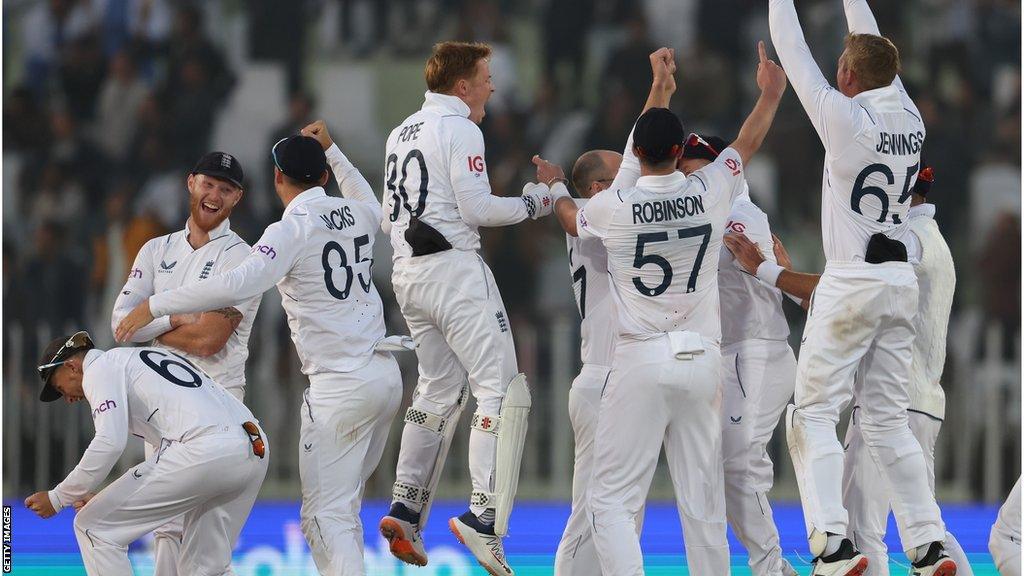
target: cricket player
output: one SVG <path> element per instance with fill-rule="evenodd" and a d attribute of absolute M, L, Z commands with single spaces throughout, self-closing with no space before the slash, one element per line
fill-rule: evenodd
<path fill-rule="evenodd" d="M 602 573 L 592 534 L 592 519 L 588 504 L 594 459 L 594 437 L 602 392 L 608 380 L 614 348 L 616 314 L 610 293 L 605 246 L 596 238 L 581 238 L 566 234 L 570 276 L 581 319 L 581 351 L 582 369 L 573 382 L 569 394 L 569 415 L 574 434 L 575 447 L 572 508 L 555 556 L 555 576 L 592 575 Z M 581 207 L 594 196 L 611 187 L 615 189 L 634 186 L 640 174 L 638 157 L 632 151 L 632 133 L 622 154 L 605 150 L 587 151 L 577 159 L 572 171 L 572 184 L 578 195 L 585 199 L 576 202 Z M 675 71 L 674 54 L 671 49 L 662 49 L 650 55 L 653 77 L 652 86 L 644 111 L 656 107 L 667 108 L 675 88 L 673 77 Z M 536 156 L 533 161 L 538 168 L 538 177 L 560 179 L 560 168 Z M 642 522 L 642 510 L 635 523 L 638 533 Z"/>
<path fill-rule="evenodd" d="M 989 549 L 1001 576 L 1020 576 L 1021 572 L 1021 482 L 1019 477 L 1007 499 L 999 511 L 996 523 L 992 527 L 989 542 Z"/>
<path fill-rule="evenodd" d="M 944 525 L 927 480 L 925 459 L 907 421 L 908 383 L 914 335 L 913 316 L 918 307 L 917 280 L 909 261 L 920 252 L 907 222 L 910 194 L 918 173 L 925 128 L 918 111 L 898 77 L 899 55 L 894 44 L 880 35 L 866 0 L 844 0 L 850 32 L 838 66 L 836 90 L 827 83 L 806 45 L 792 0 L 769 0 L 769 24 L 779 58 L 826 150 L 822 189 L 822 233 L 827 264 L 810 309 L 798 366 L 794 403 L 787 411 L 787 436 L 800 490 L 811 552 L 815 557 L 814 575 L 840 576 L 863 573 L 869 562 L 848 539 L 848 517 L 842 501 L 843 451 L 835 430 L 841 412 L 852 398 L 854 372 L 861 370 L 864 384 L 859 391 L 861 431 L 889 492 L 905 551 L 920 576 L 956 574 L 956 565 L 943 550 Z M 758 271 L 758 277 L 774 286 L 781 267 L 767 261 Z"/>
<path fill-rule="evenodd" d="M 268 466 L 269 446 L 251 411 L 188 359 L 165 348 L 117 348 L 107 351 L 97 350 L 87 332 L 82 331 L 50 342 L 37 369 L 44 385 L 39 399 L 48 403 L 63 397 L 69 404 L 86 398 L 92 411 L 96 434 L 76 467 L 52 490 L 38 492 L 27 498 L 24 504 L 45 519 L 70 505 L 78 509 L 73 528 L 89 576 L 130 576 L 134 573 L 128 556 L 128 544 L 177 517 L 183 517 L 183 533 L 177 569 L 181 574 L 231 574 L 231 553 L 263 482 Z M 158 451 L 90 498 L 116 464 L 125 447 L 130 433 L 160 447 Z"/>
<path fill-rule="evenodd" d="M 724 463 L 727 521 L 748 552 L 750 569 L 755 576 L 792 576 L 797 574 L 782 553 L 767 494 L 773 484 L 773 463 L 767 453 L 767 445 L 793 393 L 797 360 L 788 343 L 789 327 L 783 311 L 781 291 L 746 273 L 723 245 L 720 254 L 718 277 L 721 309 L 723 398 L 722 413 L 722 448 Z M 743 190 L 733 202 L 726 226 L 726 232 L 744 233 L 768 254 L 772 253 L 772 235 L 767 216 L 750 198 L 748 184 L 743 181 Z M 712 163 L 727 145 L 722 138 L 690 134 L 678 165 L 684 174 L 690 174 Z"/>
<path fill-rule="evenodd" d="M 595 439 L 595 465 L 590 499 L 595 543 L 603 573 L 625 576 L 643 575 L 643 562 L 635 522 L 664 444 L 685 536 L 687 560 L 691 573 L 711 576 L 729 574 L 720 425 L 720 342 L 719 295 L 717 279 L 718 254 L 731 204 L 743 190 L 743 166 L 762 144 L 787 83 L 782 69 L 767 59 L 763 43 L 759 43 L 758 83 L 762 94 L 733 144 L 712 163 L 686 177 L 675 169 L 687 137 L 678 118 L 666 108 L 652 108 L 639 117 L 633 131 L 633 149 L 640 162 L 641 176 L 634 187 L 602 192 L 580 209 L 569 199 L 558 199 L 555 212 L 568 234 L 601 240 L 606 249 L 619 330 L 609 379 L 602 398 Z"/>
<path fill-rule="evenodd" d="M 303 129 L 303 134 L 281 139 L 271 151 L 275 166 L 275 189 L 285 208 L 282 220 L 269 226 L 250 254 L 235 269 L 193 285 L 155 294 L 129 314 L 118 327 L 117 338 L 122 341 L 156 316 L 202 310 L 257 295 L 277 284 L 303 371 L 310 379 L 301 408 L 300 473 L 303 496 L 300 523 L 320 574 L 363 575 L 362 530 L 358 514 L 365 482 L 380 461 L 391 421 L 401 401 L 401 379 L 397 364 L 391 354 L 375 351 L 384 338 L 383 306 L 370 274 L 374 238 L 381 221 L 381 210 L 371 188 L 331 139 L 324 122 L 318 121 Z M 329 163 L 344 198 L 326 196 L 323 186 L 328 178 Z"/>
<path fill-rule="evenodd" d="M 230 228 L 229 216 L 243 195 L 244 174 L 237 158 L 222 152 L 211 152 L 200 159 L 186 180 L 190 201 L 190 215 L 183 230 L 152 239 L 141 248 L 124 287 L 116 300 L 111 319 L 111 331 L 138 304 L 153 294 L 197 283 L 236 266 L 250 253 L 250 246 Z M 243 400 L 245 383 L 245 365 L 248 355 L 248 338 L 262 297 L 258 295 L 247 300 L 233 302 L 230 306 L 200 314 L 178 314 L 156 318 L 133 335 L 132 342 L 147 343 L 173 351 L 198 366 L 239 400 Z M 176 576 L 179 552 L 182 539 L 182 517 L 155 531 L 155 576 Z M 159 446 L 146 445 L 146 457 L 151 456 Z"/>
<path fill-rule="evenodd" d="M 437 44 L 425 68 L 427 89 L 424 105 L 392 131 L 386 142 L 384 213 L 384 232 L 389 233 L 394 251 L 393 285 L 400 308 L 418 348 L 419 378 L 412 405 L 406 412 L 391 509 L 378 526 L 394 555 L 408 564 L 425 565 L 428 561 L 421 536 L 454 430 L 470 393 L 478 405 L 472 420 L 468 454 L 472 491 L 468 512 L 449 520 L 449 528 L 491 574 L 512 575 L 500 540 L 506 533 L 516 486 L 530 400 L 524 374 L 519 374 L 508 316 L 492 274 L 479 254 L 479 226 L 504 226 L 550 214 L 553 201 L 546 185 L 527 185 L 521 197 L 497 197 L 490 193 L 482 134 L 478 127 L 493 89 L 489 69 L 490 48 L 483 44 L 445 42 Z"/>
<path fill-rule="evenodd" d="M 908 419 L 911 431 L 923 450 L 930 488 L 934 494 L 934 449 L 945 412 L 945 396 L 940 384 L 945 357 L 948 324 L 955 285 L 955 272 L 950 251 L 934 219 L 935 205 L 926 202 L 934 178 L 931 167 L 925 167 L 918 175 L 912 192 L 908 223 L 921 249 L 920 258 L 913 265 L 919 286 L 918 308 L 914 316 L 916 334 L 910 371 Z M 889 576 L 888 550 L 883 541 L 890 508 L 890 499 L 877 466 L 871 458 L 862 432 L 860 392 L 865 383 L 858 372 L 854 385 L 857 398 L 846 438 L 843 487 L 844 503 L 849 510 L 849 535 L 869 561 L 865 574 L 869 576 Z M 820 276 L 784 270 L 778 278 L 777 285 L 804 301 L 810 300 Z M 730 235 L 725 241 L 746 271 L 754 274 L 763 260 L 759 252 L 763 251 L 743 237 Z M 958 574 L 972 574 L 966 555 L 952 534 L 945 532 L 945 547 L 957 565 Z"/>

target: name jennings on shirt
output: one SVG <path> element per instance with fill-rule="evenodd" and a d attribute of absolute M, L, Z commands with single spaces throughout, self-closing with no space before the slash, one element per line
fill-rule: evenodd
<path fill-rule="evenodd" d="M 642 202 L 632 204 L 632 215 L 634 224 L 660 222 L 681 219 L 705 213 L 702 195 L 697 195 Z"/>
<path fill-rule="evenodd" d="M 923 144 L 924 138 L 923 132 L 919 131 L 915 132 L 903 134 L 881 132 L 878 137 L 880 137 L 875 149 L 879 153 L 904 156 L 919 153 Z"/>

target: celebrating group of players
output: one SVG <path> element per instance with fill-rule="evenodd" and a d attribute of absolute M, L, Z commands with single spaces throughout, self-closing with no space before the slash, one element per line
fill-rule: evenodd
<path fill-rule="evenodd" d="M 229 228 L 228 216 L 243 196 L 243 171 L 234 157 L 217 151 L 202 158 L 187 178 L 191 213 L 183 230 L 150 241 L 142 248 L 115 306 L 111 326 L 118 341 L 150 345 L 98 351 L 85 331 L 53 341 L 39 364 L 43 401 L 88 399 L 97 431 L 79 465 L 56 488 L 31 495 L 25 503 L 45 519 L 68 505 L 76 508 L 75 531 L 88 574 L 131 575 L 127 545 L 155 530 L 156 574 L 231 574 L 231 552 L 264 479 L 271 447 L 253 414 L 242 404 L 249 332 L 263 292 L 276 284 L 308 385 L 300 411 L 301 527 L 321 575 L 364 575 L 359 511 L 365 482 L 378 465 L 403 393 L 395 352 L 416 350 L 419 382 L 405 416 L 391 509 L 378 525 L 396 558 L 421 567 L 428 562 L 422 534 L 454 432 L 470 395 L 475 399 L 468 454 L 472 491 L 467 512 L 448 521 L 450 529 L 492 575 L 512 575 L 501 541 L 509 526 L 531 401 L 525 375 L 519 372 L 507 314 L 490 269 L 479 255 L 479 226 L 506 226 L 553 214 L 566 232 L 570 272 L 582 321 L 582 370 L 571 386 L 569 411 L 576 442 L 572 511 L 556 554 L 556 575 L 642 575 L 639 537 L 648 487 L 664 445 L 682 523 L 690 572 L 701 576 L 729 574 L 728 523 L 743 543 L 756 576 L 797 574 L 782 555 L 767 496 L 774 476 L 765 448 L 785 408 L 787 437 L 798 480 L 816 576 L 889 574 L 883 535 L 891 506 L 914 574 L 936 576 L 972 573 L 962 550 L 945 528 L 934 496 L 933 449 L 945 406 L 939 382 L 954 281 L 952 261 L 926 200 L 932 172 L 920 160 L 925 128 L 899 77 L 899 52 L 879 31 L 865 0 L 844 0 L 850 32 L 832 88 L 810 56 L 791 0 L 769 0 L 770 35 L 786 72 L 758 44 L 758 100 L 734 141 L 688 133 L 668 105 L 674 90 L 674 53 L 665 47 L 650 55 L 653 79 L 649 98 L 621 153 L 598 150 L 583 153 L 571 173 L 574 200 L 562 169 L 536 157 L 537 177 L 517 198 L 491 195 L 480 124 L 492 89 L 486 44 L 438 43 L 425 68 L 427 90 L 423 106 L 394 129 L 387 141 L 382 203 L 318 121 L 273 146 L 274 186 L 285 212 L 251 248 Z M 789 78 L 825 147 L 821 230 L 827 263 L 823 275 L 797 273 L 748 192 L 744 168 L 763 143 Z M 385 336 L 382 300 L 371 278 L 373 246 L 382 228 L 395 250 L 392 285 L 411 336 Z M 1020 574 L 1020 520 L 1007 513 L 990 545 L 1004 574 Z M 147 459 L 94 495 L 122 453 L 129 433 L 146 438 Z M 789 345 L 784 293 L 809 309 L 799 363 Z M 835 432 L 841 412 L 855 402 L 846 453 Z M 327 196 L 323 187 L 333 172 L 343 197 Z"/>

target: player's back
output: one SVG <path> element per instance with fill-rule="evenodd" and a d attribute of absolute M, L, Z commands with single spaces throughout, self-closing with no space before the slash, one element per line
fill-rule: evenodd
<path fill-rule="evenodd" d="M 483 142 L 479 128 L 465 116 L 469 108 L 456 97 L 428 92 L 422 109 L 411 115 L 392 131 L 386 142 L 385 179 L 386 190 L 383 196 L 384 217 L 390 222 L 390 236 L 396 263 L 403 258 L 435 251 L 438 243 L 445 243 L 457 250 L 473 251 L 479 248 L 479 235 L 476 228 L 465 222 L 460 214 L 455 193 L 456 179 L 470 179 L 469 185 L 488 182 L 482 150 Z M 469 151 L 468 143 L 481 153 L 458 155 L 463 148 Z M 457 162 L 463 170 L 453 170 L 452 165 Z M 417 221 L 428 226 L 418 226 Z"/>
<path fill-rule="evenodd" d="M 844 131 L 822 139 L 826 142 L 825 170 L 823 175 L 822 230 L 825 255 L 828 261 L 862 261 L 870 238 L 876 232 L 906 243 L 910 228 L 906 225 L 910 197 L 919 169 L 921 148 L 925 137 L 925 128 L 916 107 L 897 82 L 885 87 L 863 92 L 850 99 L 847 105 L 834 113 L 845 117 L 828 124 L 827 130 Z"/>
<path fill-rule="evenodd" d="M 247 407 L 185 357 L 164 348 L 147 347 L 143 348 L 118 348 L 105 352 L 98 361 L 110 363 L 112 368 L 123 370 L 127 389 L 126 394 L 130 419 L 130 432 L 143 436 L 148 442 L 158 445 L 161 439 L 180 441 L 200 432 L 228 425 L 234 425 L 256 420 Z M 96 410 L 103 410 L 106 403 L 97 403 Z"/>
<path fill-rule="evenodd" d="M 768 285 L 745 271 L 738 265 L 729 250 L 723 246 L 720 252 L 718 275 L 721 311 L 722 345 L 727 346 L 747 339 L 776 340 L 785 341 L 789 335 L 788 323 L 783 312 L 781 291 Z M 775 261 L 772 252 L 773 242 L 767 216 L 757 205 L 752 202 L 747 194 L 742 194 L 733 204 L 726 226 L 726 231 L 744 235 L 757 245 L 766 258 Z"/>
<path fill-rule="evenodd" d="M 278 284 L 293 340 L 305 374 L 327 371 L 350 371 L 365 365 L 370 359 L 374 346 L 384 335 L 383 309 L 381 299 L 372 281 L 373 247 L 380 220 L 377 204 L 326 195 L 321 188 L 314 188 L 297 197 L 288 207 L 280 222 L 271 225 L 283 227 L 286 236 L 299 244 L 290 271 Z M 274 248 L 257 245 L 254 249 L 272 258 L 276 256 L 265 252 Z"/>
<path fill-rule="evenodd" d="M 696 332 L 707 338 L 718 340 L 721 335 L 717 275 L 718 255 L 731 199 L 729 190 L 708 189 L 709 178 L 700 170 L 688 177 L 677 172 L 662 176 L 643 176 L 632 189 L 602 192 L 604 202 L 612 202 L 613 212 L 603 240 L 608 253 L 608 266 L 619 311 L 620 332 L 625 335 L 641 335 L 684 330 Z"/>
<path fill-rule="evenodd" d="M 612 300 L 607 268 L 607 253 L 600 240 L 593 238 L 580 238 L 566 235 L 567 242 L 569 271 L 576 301 L 581 318 L 581 359 L 583 363 L 610 366 L 614 344 L 615 311 Z"/>

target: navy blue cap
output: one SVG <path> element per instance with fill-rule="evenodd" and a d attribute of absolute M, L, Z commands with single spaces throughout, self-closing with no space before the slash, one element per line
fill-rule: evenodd
<path fill-rule="evenodd" d="M 244 177 L 244 173 L 238 160 L 232 155 L 222 152 L 217 151 L 208 153 L 199 160 L 191 172 L 191 174 L 202 174 L 230 182 L 239 188 L 243 188 Z"/>
<path fill-rule="evenodd" d="M 640 116 L 635 125 L 633 135 L 634 146 L 638 148 L 641 159 L 651 163 L 659 163 L 670 159 L 673 155 L 673 148 L 677 146 L 681 149 L 685 142 L 686 136 L 682 123 L 674 113 L 665 108 L 651 108 Z"/>
<path fill-rule="evenodd" d="M 328 167 L 325 153 L 319 142 L 310 136 L 294 135 L 285 138 L 277 142 L 272 149 L 271 153 L 275 166 L 284 174 L 304 184 L 317 184 Z"/>

